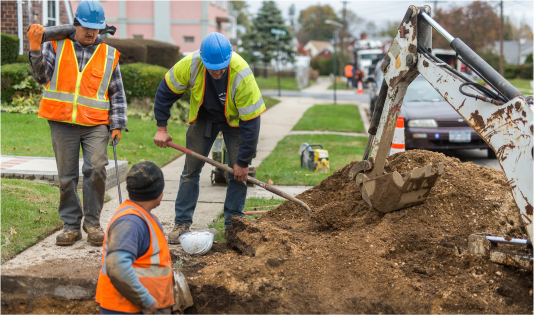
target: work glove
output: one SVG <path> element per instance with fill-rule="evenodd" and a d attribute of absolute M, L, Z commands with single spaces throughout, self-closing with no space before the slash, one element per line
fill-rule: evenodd
<path fill-rule="evenodd" d="M 32 24 L 27 32 L 27 36 L 29 40 L 30 44 L 30 49 L 33 50 L 40 50 L 40 46 L 42 42 L 42 38 L 44 33 L 46 29 L 43 25 L 36 24 Z"/>
<path fill-rule="evenodd" d="M 114 141 L 117 136 L 117 138 L 115 144 L 116 145 L 120 141 L 121 137 L 121 130 L 119 129 L 114 129 L 116 130 L 112 130 L 111 141 L 112 142 Z"/>

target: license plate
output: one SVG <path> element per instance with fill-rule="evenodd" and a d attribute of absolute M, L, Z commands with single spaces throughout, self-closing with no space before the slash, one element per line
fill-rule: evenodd
<path fill-rule="evenodd" d="M 450 131 L 449 134 L 449 141 L 452 142 L 470 142 L 471 140 L 471 132 L 469 131 Z"/>

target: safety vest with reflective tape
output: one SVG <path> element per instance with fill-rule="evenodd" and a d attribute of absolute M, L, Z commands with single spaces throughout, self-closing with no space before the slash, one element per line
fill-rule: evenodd
<path fill-rule="evenodd" d="M 152 216 L 142 208 L 129 200 L 127 200 L 121 204 L 109 223 L 105 235 L 103 246 L 103 252 L 102 265 L 99 276 L 96 293 L 96 301 L 103 308 L 120 312 L 135 313 L 140 313 L 142 309 L 140 305 L 134 305 L 117 291 L 111 282 L 106 270 L 106 259 L 108 248 L 108 237 L 109 229 L 112 225 L 114 221 L 123 216 L 131 214 L 141 217 L 146 223 L 150 231 L 150 246 L 147 252 L 142 256 L 136 259 L 132 266 L 141 283 L 157 301 L 160 308 L 165 308 L 175 304 L 174 297 L 174 280 L 170 252 L 164 234 Z"/>
<path fill-rule="evenodd" d="M 51 80 L 47 85 L 40 103 L 38 115 L 39 117 L 51 120 L 89 126 L 109 124 L 109 115 L 110 103 L 108 95 L 108 88 L 112 73 L 118 63 L 120 54 L 116 49 L 103 43 L 99 44 L 97 48 L 81 72 L 79 72 L 78 62 L 72 40 L 66 39 L 58 41 L 52 41 L 56 55 L 54 72 Z"/>
<path fill-rule="evenodd" d="M 244 120 L 250 120 L 257 117 L 266 110 L 264 102 L 259 88 L 256 82 L 252 71 L 245 60 L 233 51 L 229 66 L 228 83 L 228 88 L 225 105 L 225 116 L 229 125 L 233 127 L 239 127 L 239 119 Z M 184 93 L 187 89 L 191 89 L 191 93 L 189 119 L 189 123 L 193 123 L 197 118 L 199 109 L 203 102 L 205 85 L 206 69 L 200 57 L 199 50 L 185 57 L 173 66 L 166 74 L 165 79 L 168 86 L 172 91 L 178 94 Z"/>
<path fill-rule="evenodd" d="M 350 65 L 346 65 L 344 69 L 345 69 L 345 77 L 349 77 L 349 78 L 354 76 L 353 70 L 354 68 L 354 66 Z"/>

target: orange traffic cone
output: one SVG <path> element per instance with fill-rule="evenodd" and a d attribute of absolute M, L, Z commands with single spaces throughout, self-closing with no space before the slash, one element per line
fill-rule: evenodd
<path fill-rule="evenodd" d="M 396 128 L 394 134 L 391 148 L 389 156 L 399 152 L 404 152 L 405 150 L 405 145 L 404 124 L 404 120 L 402 116 L 399 116 L 397 121 Z"/>
<path fill-rule="evenodd" d="M 361 81 L 358 81 L 357 89 L 357 93 L 359 94 L 363 94 L 363 85 Z"/>

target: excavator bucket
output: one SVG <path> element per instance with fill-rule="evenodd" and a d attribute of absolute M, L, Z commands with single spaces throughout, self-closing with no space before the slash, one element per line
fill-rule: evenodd
<path fill-rule="evenodd" d="M 417 205 L 422 203 L 426 200 L 437 181 L 442 174 L 444 168 L 443 163 L 439 163 L 438 169 L 432 173 L 432 164 L 429 164 L 425 167 L 415 169 L 402 175 L 397 172 L 390 173 L 371 179 L 363 173 L 359 173 L 356 177 L 356 183 L 362 194 L 363 199 L 373 208 L 383 213 L 388 213 L 397 210 Z"/>

